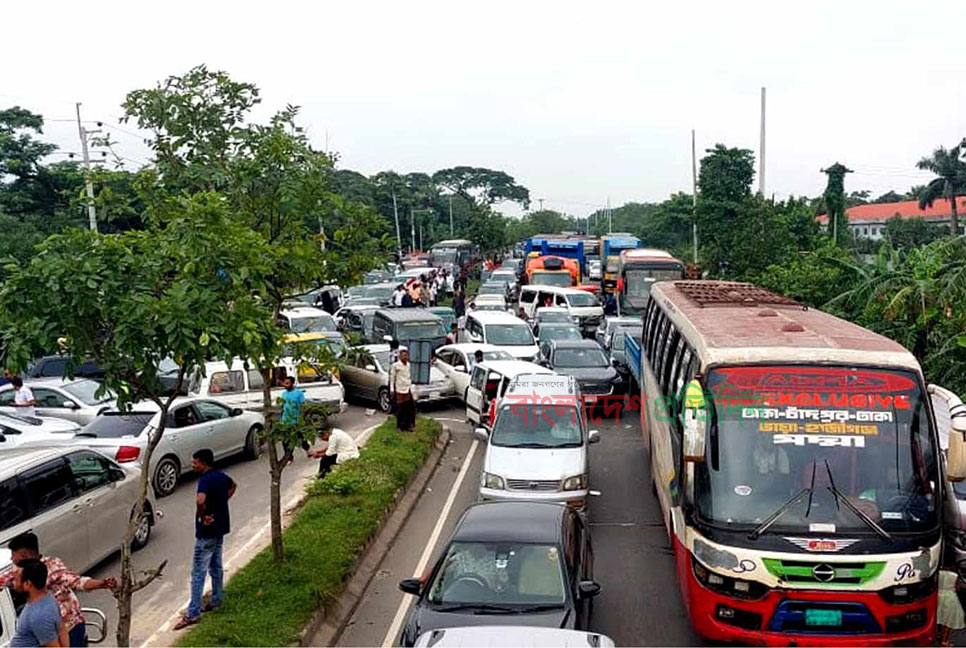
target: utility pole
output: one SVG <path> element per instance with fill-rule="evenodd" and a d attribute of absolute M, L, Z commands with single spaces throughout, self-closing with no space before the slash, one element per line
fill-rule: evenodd
<path fill-rule="evenodd" d="M 696 161 L 695 131 L 693 128 L 691 133 L 692 173 L 692 196 L 693 200 L 692 209 L 692 227 L 693 249 L 693 262 L 696 267 L 698 261 L 698 249 L 697 214 L 696 206 L 697 204 Z"/>
<path fill-rule="evenodd" d="M 396 231 L 397 235 L 397 239 L 398 251 L 400 259 L 402 258 L 402 247 L 400 229 L 399 218 L 396 197 L 394 190 L 394 187 L 391 187 L 394 214 Z"/>
<path fill-rule="evenodd" d="M 765 165 L 766 143 L 766 87 L 761 87 L 761 105 L 760 128 L 760 148 L 759 171 L 759 193 L 762 198 L 765 198 Z"/>
<path fill-rule="evenodd" d="M 82 124 L 80 110 L 81 103 L 79 101 L 76 105 L 77 122 L 82 149 L 82 155 L 85 168 L 85 183 L 90 230 L 96 232 L 98 228 L 97 225 L 94 194 L 91 176 L 91 164 L 89 154 L 87 137 L 90 133 L 95 131 L 87 131 Z"/>
<path fill-rule="evenodd" d="M 416 243 L 415 224 L 415 220 L 413 208 L 411 206 L 410 210 L 411 226 L 412 252 L 416 252 Z"/>
<path fill-rule="evenodd" d="M 540 198 L 538 199 L 539 205 L 540 212 L 541 211 L 543 211 L 544 207 L 544 199 Z"/>
<path fill-rule="evenodd" d="M 608 228 L 608 234 L 612 233 L 613 228 L 612 227 L 612 213 L 610 205 L 610 199 L 608 196 L 607 201 L 607 206 Z"/>
<path fill-rule="evenodd" d="M 454 236 L 454 223 L 453 219 L 452 200 L 452 194 L 448 199 L 449 207 L 449 215 L 450 223 L 451 237 Z"/>

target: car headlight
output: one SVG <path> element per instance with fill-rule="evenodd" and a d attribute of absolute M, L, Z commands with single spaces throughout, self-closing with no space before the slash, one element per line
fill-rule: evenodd
<path fill-rule="evenodd" d="M 505 490 L 505 483 L 503 478 L 498 475 L 484 472 L 482 482 L 484 487 L 494 490 Z"/>
<path fill-rule="evenodd" d="M 581 474 L 565 479 L 562 486 L 562 491 L 582 490 L 587 487 L 587 474 Z"/>

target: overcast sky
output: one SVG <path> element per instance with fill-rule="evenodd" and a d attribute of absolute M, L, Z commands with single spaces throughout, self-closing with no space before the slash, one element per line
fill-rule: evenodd
<path fill-rule="evenodd" d="M 605 202 L 656 201 L 675 191 L 690 191 L 690 129 L 696 129 L 698 153 L 718 142 L 758 150 L 760 87 L 768 87 L 766 192 L 777 196 L 820 194 L 826 178 L 819 170 L 838 159 L 857 172 L 847 178 L 846 190 L 903 190 L 930 177 L 916 170 L 914 162 L 940 144 L 950 147 L 966 135 L 962 36 L 966 3 L 934 2 L 924 6 L 895 2 L 593 2 L 305 2 L 154 2 L 81 3 L 17 2 L 3 6 L 5 61 L 0 77 L 0 106 L 20 104 L 51 120 L 44 134 L 68 151 L 79 150 L 73 102 L 81 100 L 84 117 L 116 125 L 125 94 L 202 63 L 262 88 L 260 119 L 289 102 L 303 107 L 302 118 L 317 145 L 340 153 L 340 165 L 368 174 L 387 169 L 428 172 L 454 165 L 485 166 L 509 172 L 549 208 L 583 216 Z M 136 136 L 114 130 L 119 152 L 135 164 L 149 155 Z"/>

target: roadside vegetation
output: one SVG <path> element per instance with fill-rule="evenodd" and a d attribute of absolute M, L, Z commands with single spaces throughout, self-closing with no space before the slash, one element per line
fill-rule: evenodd
<path fill-rule="evenodd" d="M 364 447 L 359 458 L 335 468 L 325 480 L 316 480 L 307 486 L 307 498 L 284 533 L 285 567 L 281 570 L 273 560 L 271 547 L 263 550 L 227 582 L 224 606 L 216 612 L 205 614 L 201 623 L 181 639 L 180 646 L 268 646 L 293 644 L 315 610 L 334 601 L 341 591 L 363 549 L 379 528 L 380 522 L 400 491 L 424 464 L 441 429 L 440 423 L 420 416 L 414 434 L 399 433 L 392 418 L 375 430 Z"/>

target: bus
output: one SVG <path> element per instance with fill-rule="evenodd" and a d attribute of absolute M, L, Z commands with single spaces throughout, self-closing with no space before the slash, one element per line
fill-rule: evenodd
<path fill-rule="evenodd" d="M 680 592 L 696 632 L 711 640 L 761 645 L 930 645 L 936 631 L 937 575 L 942 545 L 944 483 L 934 411 L 916 357 L 897 343 L 858 326 L 748 284 L 716 281 L 676 281 L 653 284 L 644 317 L 640 365 L 634 369 L 640 388 L 644 444 L 650 473 L 673 550 Z M 951 433 L 947 469 L 950 477 L 964 473 L 962 445 L 954 453 Z"/>
<path fill-rule="evenodd" d="M 459 239 L 441 241 L 433 245 L 430 250 L 430 263 L 433 267 L 442 268 L 449 268 L 455 266 L 462 268 L 472 269 L 480 263 L 481 259 L 479 247 L 470 240 Z"/>
<path fill-rule="evenodd" d="M 656 249 L 634 249 L 621 251 L 619 258 L 617 273 L 617 292 L 621 314 L 638 315 L 644 312 L 651 287 L 656 281 L 677 280 L 684 279 L 685 265 L 665 251 Z"/>
<path fill-rule="evenodd" d="M 601 237 L 600 251 L 603 274 L 602 286 L 605 292 L 611 293 L 616 290 L 620 258 L 620 253 L 624 250 L 635 249 L 641 247 L 641 241 L 636 237 L 626 233 L 613 233 Z"/>

